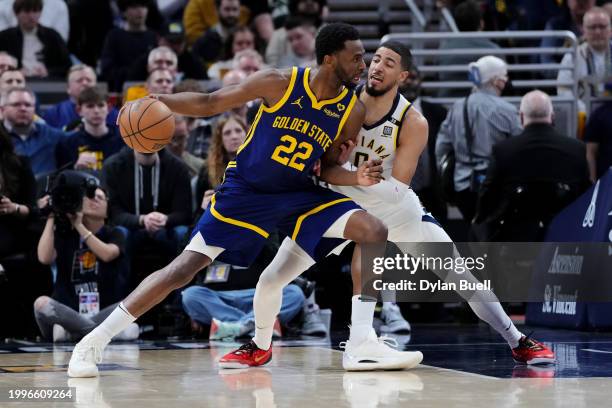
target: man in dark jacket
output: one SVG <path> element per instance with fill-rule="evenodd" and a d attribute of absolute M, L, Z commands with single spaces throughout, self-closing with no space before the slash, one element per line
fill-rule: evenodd
<path fill-rule="evenodd" d="M 43 5 L 42 0 L 15 0 L 13 7 L 19 26 L 0 31 L 0 49 L 14 56 L 19 62 L 19 68 L 23 69 L 25 75 L 29 77 L 47 77 L 64 78 L 71 64 L 68 50 L 64 41 L 56 31 L 39 24 L 41 12 Z"/>
<path fill-rule="evenodd" d="M 163 150 L 153 154 L 142 154 L 129 149 L 124 149 L 104 163 L 102 171 L 102 180 L 109 192 L 110 208 L 110 218 L 113 223 L 127 228 L 130 232 L 130 242 L 132 251 L 137 251 L 138 247 L 147 243 L 159 246 L 170 255 L 174 255 L 178 250 L 179 243 L 187 232 L 187 226 L 191 220 L 191 194 L 189 170 L 179 159 Z"/>
<path fill-rule="evenodd" d="M 541 239 L 545 227 L 552 217 L 590 186 L 585 146 L 581 141 L 561 135 L 553 128 L 554 114 L 552 104 L 548 95 L 540 91 L 531 91 L 522 98 L 520 109 L 520 118 L 525 131 L 520 135 L 500 142 L 494 146 L 486 178 L 481 188 L 475 222 L 489 222 L 492 228 L 488 237 L 506 241 L 528 241 Z"/>

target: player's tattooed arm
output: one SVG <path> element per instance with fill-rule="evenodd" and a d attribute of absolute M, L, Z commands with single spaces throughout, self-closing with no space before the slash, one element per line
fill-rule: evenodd
<path fill-rule="evenodd" d="M 151 96 L 166 104 L 170 110 L 176 113 L 188 116 L 201 117 L 210 117 L 243 105 L 252 100 L 261 99 L 268 106 L 272 106 L 282 98 L 290 82 L 291 76 L 291 70 L 268 69 L 257 72 L 251 75 L 240 84 L 224 87 L 212 93 L 185 92 L 167 95 L 156 94 Z"/>
<path fill-rule="evenodd" d="M 362 102 L 358 100 L 352 110 L 340 134 L 334 141 L 334 142 L 321 158 L 321 180 L 336 185 L 362 185 L 367 186 L 375 184 L 381 180 L 382 174 L 381 160 L 372 160 L 362 164 L 356 171 L 348 171 L 337 163 L 342 150 L 341 148 L 342 144 L 349 140 L 356 141 L 360 129 L 363 123 L 365 116 L 365 108 Z"/>

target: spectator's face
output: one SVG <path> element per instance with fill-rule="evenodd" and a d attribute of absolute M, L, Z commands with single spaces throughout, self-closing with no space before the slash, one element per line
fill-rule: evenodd
<path fill-rule="evenodd" d="M 294 54 L 300 57 L 308 57 L 313 55 L 315 46 L 315 31 L 314 27 L 304 26 L 300 26 L 292 29 L 287 32 L 287 40 L 289 43 Z"/>
<path fill-rule="evenodd" d="M 232 51 L 234 55 L 243 50 L 248 49 L 254 49 L 254 36 L 252 32 L 248 31 L 242 31 L 235 34 L 232 45 Z"/>
<path fill-rule="evenodd" d="M 179 157 L 182 155 L 185 150 L 187 145 L 188 131 L 188 126 L 186 120 L 177 120 L 175 123 L 175 128 L 174 135 L 168 147 L 171 151 L 171 152 Z"/>
<path fill-rule="evenodd" d="M 31 31 L 37 27 L 40 19 L 41 11 L 28 11 L 22 10 L 17 14 L 17 18 L 18 24 L 23 30 L 27 31 Z"/>
<path fill-rule="evenodd" d="M 68 80 L 68 95 L 71 97 L 76 99 L 80 93 L 83 89 L 95 86 L 97 81 L 95 73 L 90 69 L 83 69 L 81 70 L 75 71 L 70 74 Z"/>
<path fill-rule="evenodd" d="M 85 122 L 91 125 L 96 127 L 100 126 L 105 123 L 108 112 L 108 106 L 105 100 L 97 103 L 91 102 L 86 103 L 79 105 L 79 113 Z"/>
<path fill-rule="evenodd" d="M 17 68 L 16 62 L 11 56 L 7 55 L 0 55 L 0 74 L 5 71 L 10 70 L 16 70 Z"/>
<path fill-rule="evenodd" d="M 177 60 L 175 55 L 171 52 L 162 50 L 155 53 L 153 56 L 151 63 L 148 68 L 150 72 L 156 69 L 168 70 L 176 74 L 177 68 Z"/>
<path fill-rule="evenodd" d="M 401 61 L 401 56 L 390 49 L 383 47 L 377 49 L 369 67 L 366 88 L 366 92 L 373 96 L 379 96 L 388 92 L 406 78 L 407 72 L 402 70 Z"/>
<path fill-rule="evenodd" d="M 240 12 L 240 4 L 239 0 L 222 0 L 220 4 L 218 12 L 219 16 L 219 20 L 223 26 L 228 27 L 233 27 L 237 25 L 239 20 Z"/>
<path fill-rule="evenodd" d="M 14 70 L 12 71 L 7 71 L 0 75 L 0 91 L 3 92 L 13 87 L 19 88 L 25 86 L 25 77 L 21 71 Z"/>
<path fill-rule="evenodd" d="M 140 5 L 136 5 L 138 6 L 134 6 L 128 7 L 125 11 L 124 16 L 129 25 L 134 26 L 140 26 L 145 25 L 146 20 L 148 12 L 147 7 Z"/>
<path fill-rule="evenodd" d="M 83 215 L 97 220 L 106 219 L 107 217 L 108 202 L 107 197 L 103 190 L 99 189 L 96 189 L 95 196 L 91 199 L 85 196 L 83 199 Z"/>
<path fill-rule="evenodd" d="M 174 84 L 174 80 L 173 76 L 171 72 L 166 70 L 159 70 L 155 71 L 151 74 L 147 83 L 147 88 L 150 94 L 168 94 L 172 93 L 173 88 Z"/>
<path fill-rule="evenodd" d="M 234 119 L 229 119 L 225 124 L 222 131 L 222 141 L 224 149 L 230 154 L 236 153 L 241 144 L 244 142 L 246 136 L 246 132 L 244 128 Z"/>
<path fill-rule="evenodd" d="M 592 48 L 598 51 L 604 51 L 607 49 L 610 39 L 611 34 L 610 19 L 607 13 L 590 13 L 585 16 L 583 23 L 584 32 L 586 40 L 591 47 Z"/>
<path fill-rule="evenodd" d="M 22 91 L 15 91 L 10 93 L 3 107 L 4 118 L 13 126 L 22 127 L 26 127 L 31 125 L 34 118 L 35 104 L 35 100 L 28 92 Z"/>
<path fill-rule="evenodd" d="M 244 56 L 238 61 L 238 65 L 237 69 L 243 72 L 248 76 L 258 71 L 262 68 L 261 63 L 256 57 L 248 56 Z"/>

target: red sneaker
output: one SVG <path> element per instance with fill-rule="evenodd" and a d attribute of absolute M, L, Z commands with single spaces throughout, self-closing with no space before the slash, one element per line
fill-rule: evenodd
<path fill-rule="evenodd" d="M 236 350 L 228 353 L 219 360 L 219 368 L 243 368 L 261 366 L 269 362 L 272 358 L 272 346 L 267 350 L 263 350 L 257 347 L 257 345 L 251 340 Z"/>
<path fill-rule="evenodd" d="M 527 336 L 523 336 L 519 341 L 518 347 L 512 349 L 512 355 L 515 361 L 529 365 L 538 364 L 550 364 L 555 363 L 555 357 L 553 352 L 543 344 Z"/>

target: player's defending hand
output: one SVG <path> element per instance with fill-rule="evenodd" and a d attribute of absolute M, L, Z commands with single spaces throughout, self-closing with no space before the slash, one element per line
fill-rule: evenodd
<path fill-rule="evenodd" d="M 379 183 L 383 179 L 382 174 L 383 169 L 382 166 L 382 160 L 376 159 L 362 163 L 357 170 L 357 179 L 358 185 L 364 186 L 368 186 L 373 185 Z"/>

